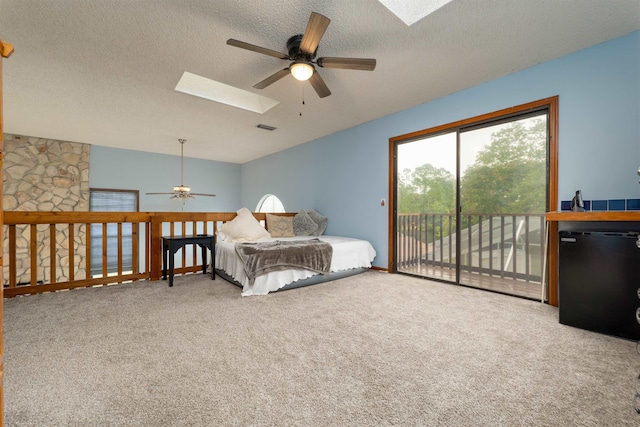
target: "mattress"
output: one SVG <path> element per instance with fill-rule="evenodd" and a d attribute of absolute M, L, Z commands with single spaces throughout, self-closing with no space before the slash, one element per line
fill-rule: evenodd
<path fill-rule="evenodd" d="M 273 272 L 256 277 L 252 285 L 245 273 L 243 265 L 235 250 L 235 243 L 221 241 L 216 243 L 216 268 L 223 271 L 234 280 L 242 285 L 242 296 L 265 295 L 297 281 L 309 278 L 319 274 L 308 270 L 295 269 Z M 260 240 L 260 242 L 297 240 L 319 239 L 332 245 L 333 251 L 330 269 L 331 273 L 360 268 L 369 268 L 376 255 L 374 248 L 368 241 L 346 237 L 324 236 L 301 236 L 286 238 L 273 238 Z"/>

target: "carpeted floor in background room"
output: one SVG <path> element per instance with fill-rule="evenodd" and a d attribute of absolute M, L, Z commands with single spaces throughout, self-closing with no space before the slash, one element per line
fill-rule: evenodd
<path fill-rule="evenodd" d="M 537 302 L 419 279 L 373 271 L 338 281 L 256 297 L 240 297 L 240 289 L 220 279 L 197 274 L 176 277 L 173 289 L 165 281 L 143 282 L 15 298 L 4 300 L 4 351 L 5 355 L 4 418 L 6 426 L 468 426 L 639 426 L 640 418 L 632 406 L 640 362 L 635 343 L 558 324 L 557 309 Z"/>

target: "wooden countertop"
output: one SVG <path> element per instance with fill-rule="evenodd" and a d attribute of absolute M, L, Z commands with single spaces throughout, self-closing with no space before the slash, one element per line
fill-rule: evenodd
<path fill-rule="evenodd" d="M 640 221 L 640 211 L 595 211 L 583 212 L 563 211 L 547 212 L 545 218 L 549 221 Z"/>

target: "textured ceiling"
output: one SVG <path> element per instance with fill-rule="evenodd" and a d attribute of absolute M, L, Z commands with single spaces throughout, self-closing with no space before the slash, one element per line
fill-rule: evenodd
<path fill-rule="evenodd" d="M 235 163 L 249 161 L 458 91 L 640 29 L 640 0 L 454 0 L 409 27 L 375 0 L 90 0 L 0 0 L 0 39 L 15 45 L 15 52 L 4 64 L 4 132 L 168 154 L 179 155 L 178 137 L 188 139 L 184 155 Z M 320 100 L 308 83 L 301 83 L 288 76 L 261 91 L 251 86 L 289 64 L 283 60 L 225 45 L 229 37 L 283 52 L 289 36 L 303 32 L 312 10 L 332 19 L 318 49 L 318 56 L 377 58 L 377 68 L 372 72 L 321 68 L 319 72 L 333 94 Z M 273 98 L 281 103 L 262 115 L 173 91 L 184 71 Z M 271 132 L 255 128 L 260 122 L 278 128 Z"/>

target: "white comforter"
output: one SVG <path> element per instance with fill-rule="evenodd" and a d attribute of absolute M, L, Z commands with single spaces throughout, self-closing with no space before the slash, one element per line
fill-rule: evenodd
<path fill-rule="evenodd" d="M 256 277 L 253 285 L 249 285 L 249 280 L 245 273 L 242 263 L 235 250 L 235 242 L 216 242 L 216 267 L 223 270 L 236 281 L 243 285 L 242 296 L 265 295 L 270 292 L 275 291 L 290 283 L 316 275 L 317 273 L 306 270 L 289 270 L 273 272 Z M 356 268 L 369 267 L 376 255 L 374 248 L 368 241 L 344 237 L 328 236 L 301 236 L 286 238 L 275 238 L 260 240 L 260 242 L 295 240 L 307 240 L 317 238 L 332 245 L 333 252 L 330 271 L 334 272 Z"/>

